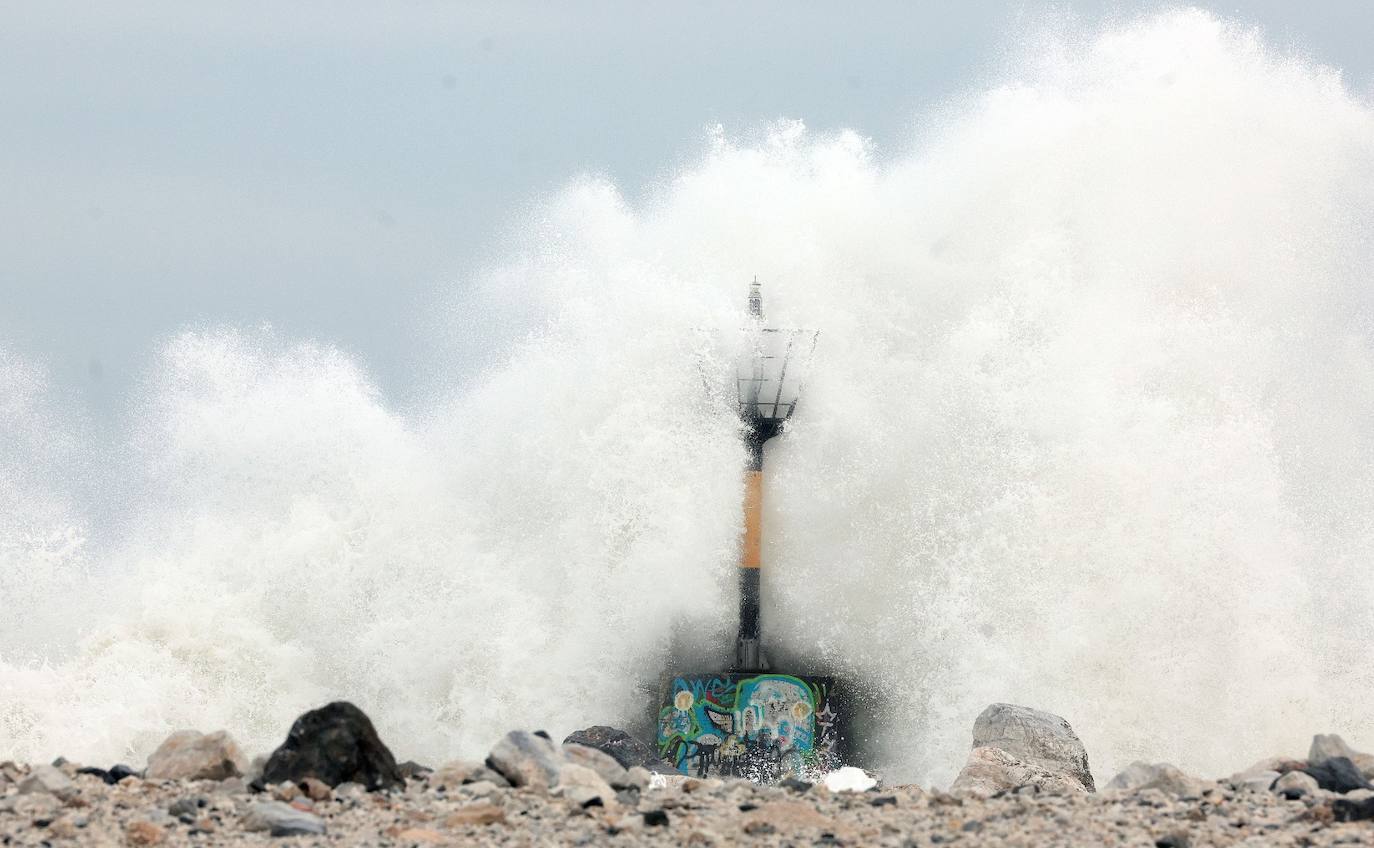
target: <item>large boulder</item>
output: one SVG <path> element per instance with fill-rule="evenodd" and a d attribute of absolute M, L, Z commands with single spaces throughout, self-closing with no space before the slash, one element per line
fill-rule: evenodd
<path fill-rule="evenodd" d="M 973 731 L 973 748 L 988 747 L 1001 749 L 1020 762 L 1035 765 L 1048 771 L 1063 773 L 1090 791 L 1096 791 L 1086 750 L 1068 722 L 1063 718 L 1054 714 L 1018 705 L 997 703 L 989 706 L 976 719 Z"/>
<path fill-rule="evenodd" d="M 572 731 L 563 741 L 563 745 L 584 745 L 616 757 L 616 761 L 626 768 L 641 766 L 652 771 L 664 771 L 666 764 L 660 759 L 652 746 L 616 727 L 607 727 L 603 724 L 594 724 L 594 726 Z"/>
<path fill-rule="evenodd" d="M 970 754 L 967 762 L 951 787 L 951 792 L 967 792 L 983 795 L 989 795 L 1030 785 L 1042 791 L 1058 794 L 1083 793 L 1090 791 L 1082 782 L 1060 770 L 1050 770 L 1033 763 L 1022 761 L 1002 749 L 993 747 L 976 747 Z"/>
<path fill-rule="evenodd" d="M 1201 779 L 1188 775 L 1169 763 L 1148 763 L 1136 760 L 1110 780 L 1106 787 L 1110 791 L 1138 792 L 1153 789 L 1172 795 L 1179 796 L 1199 794 L 1207 784 Z"/>
<path fill-rule="evenodd" d="M 265 765 L 260 779 L 265 783 L 301 782 L 309 776 L 332 787 L 347 782 L 358 783 L 373 791 L 404 786 L 404 782 L 392 753 L 380 739 L 370 719 L 352 703 L 339 701 L 302 714 L 293 724 L 284 743 L 273 752 Z"/>
<path fill-rule="evenodd" d="M 528 786 L 547 789 L 555 786 L 565 762 L 561 752 L 544 732 L 511 731 L 493 747 L 486 761 L 487 766 L 501 775 L 514 787 Z"/>
<path fill-rule="evenodd" d="M 627 769 L 637 766 L 653 767 L 663 764 L 654 749 L 646 743 L 622 730 L 607 726 L 592 726 L 572 733 L 563 740 L 564 744 L 575 744 L 597 749 L 615 758 L 620 765 Z"/>
<path fill-rule="evenodd" d="M 224 731 L 204 734 L 194 730 L 182 730 L 168 736 L 149 758 L 145 775 L 149 780 L 223 780 L 243 775 L 248 767 L 248 761 L 232 738 Z"/>

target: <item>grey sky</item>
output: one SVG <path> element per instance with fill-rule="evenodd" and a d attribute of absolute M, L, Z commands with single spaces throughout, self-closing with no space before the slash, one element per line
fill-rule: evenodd
<path fill-rule="evenodd" d="M 186 325 L 272 323 L 286 334 L 330 341 L 356 354 L 392 398 L 403 402 L 427 349 L 412 339 L 439 290 L 460 283 L 493 254 L 527 205 L 582 172 L 609 175 L 631 198 L 699 152 L 709 123 L 741 133 L 786 116 L 823 130 L 846 126 L 872 137 L 881 152 L 898 148 L 923 108 L 979 85 L 1026 22 L 1068 16 L 1090 23 L 1158 4 L 1100 3 L 681 3 L 197 2 L 89 3 L 4 1 L 0 15 L 0 341 L 49 369 L 60 391 L 102 415 L 114 410 L 160 338 Z M 1372 89 L 1374 3 L 1239 0 L 1202 6 L 1264 27 L 1273 41 L 1343 69 L 1353 87 Z"/>

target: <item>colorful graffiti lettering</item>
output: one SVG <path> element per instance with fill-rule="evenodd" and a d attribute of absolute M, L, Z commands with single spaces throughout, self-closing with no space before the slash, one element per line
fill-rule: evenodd
<path fill-rule="evenodd" d="M 659 717 L 658 742 L 660 755 L 683 773 L 698 776 L 739 776 L 766 783 L 786 777 L 814 776 L 837 765 L 837 728 L 831 702 L 833 685 L 829 678 L 803 678 L 779 674 L 721 674 L 675 677 Z"/>

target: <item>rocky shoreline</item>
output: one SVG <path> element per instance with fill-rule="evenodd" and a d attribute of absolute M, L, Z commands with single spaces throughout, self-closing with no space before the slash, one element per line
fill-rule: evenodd
<path fill-rule="evenodd" d="M 1134 763 L 1095 792 L 1085 753 L 1067 722 L 1057 716 L 1011 705 L 994 705 L 978 718 L 969 763 L 949 791 L 911 786 L 882 786 L 855 769 L 766 787 L 736 779 L 692 778 L 653 770 L 646 745 L 609 728 L 591 728 L 558 745 L 545 734 L 515 731 L 498 741 L 484 762 L 453 762 L 434 769 L 395 761 L 364 714 L 348 704 L 333 704 L 302 716 L 274 754 L 249 764 L 228 734 L 184 731 L 169 737 L 142 769 L 85 767 L 64 760 L 42 765 L 0 764 L 0 844 L 7 846 L 105 845 L 132 846 L 207 846 L 264 843 L 337 845 L 808 845 L 1142 845 L 1146 846 L 1374 844 L 1374 757 L 1350 749 L 1338 736 L 1316 736 L 1306 759 L 1273 758 L 1218 781 L 1190 776 L 1167 764 Z"/>

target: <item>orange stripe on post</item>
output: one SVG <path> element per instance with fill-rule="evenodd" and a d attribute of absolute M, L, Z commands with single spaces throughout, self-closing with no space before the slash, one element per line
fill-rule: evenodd
<path fill-rule="evenodd" d="M 761 537 L 762 471 L 750 470 L 747 475 L 744 504 L 745 516 L 745 531 L 741 567 L 748 569 L 758 569 L 761 565 Z"/>

